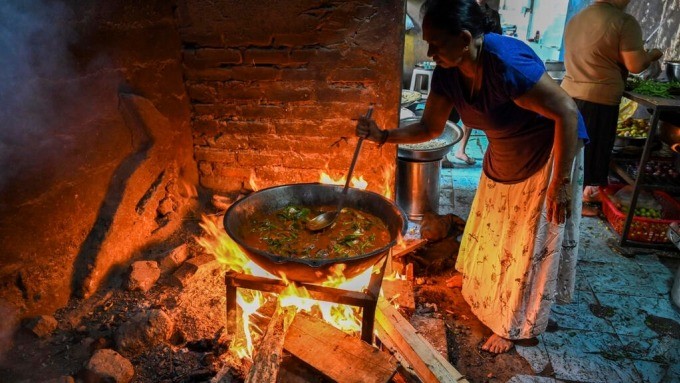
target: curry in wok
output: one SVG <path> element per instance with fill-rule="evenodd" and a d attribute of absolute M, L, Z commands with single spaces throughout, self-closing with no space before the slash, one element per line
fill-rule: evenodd
<path fill-rule="evenodd" d="M 285 257 L 300 259 L 340 259 L 362 255 L 387 246 L 391 240 L 390 233 L 384 222 L 372 214 L 352 208 L 343 208 L 338 217 L 337 221 L 331 226 L 319 232 L 313 232 L 306 229 L 306 222 L 321 213 L 335 209 L 336 206 L 323 206 L 317 207 L 289 205 L 280 209 L 266 213 L 259 212 L 253 215 L 242 230 L 244 242 L 257 249 Z"/>

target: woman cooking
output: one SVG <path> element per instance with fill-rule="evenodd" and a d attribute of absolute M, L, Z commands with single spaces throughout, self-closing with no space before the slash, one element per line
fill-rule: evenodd
<path fill-rule="evenodd" d="M 502 353 L 511 349 L 516 340 L 532 338 L 545 330 L 553 302 L 569 302 L 573 293 L 580 217 L 582 185 L 582 147 L 587 135 L 575 103 L 546 73 L 542 62 L 526 44 L 514 38 L 488 33 L 493 26 L 475 0 L 430 0 L 424 4 L 423 36 L 429 45 L 428 54 L 437 63 L 423 116 L 419 122 L 394 130 L 381 130 L 372 119 L 361 118 L 356 130 L 357 135 L 379 143 L 410 143 L 427 141 L 440 135 L 453 107 L 459 112 L 465 126 L 485 131 L 489 142 L 483 163 L 483 170 L 463 235 L 456 265 L 459 274 L 447 281 L 450 286 L 462 286 L 462 294 L 479 320 L 493 332 L 481 348 L 494 353 Z"/>

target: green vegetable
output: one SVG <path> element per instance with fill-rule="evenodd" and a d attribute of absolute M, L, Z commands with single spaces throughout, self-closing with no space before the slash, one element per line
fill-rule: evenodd
<path fill-rule="evenodd" d="M 653 80 L 646 80 L 639 79 L 635 80 L 628 80 L 627 87 L 636 93 L 643 95 L 666 98 L 669 98 L 680 91 L 680 82 L 676 81 L 670 82 L 660 82 Z"/>

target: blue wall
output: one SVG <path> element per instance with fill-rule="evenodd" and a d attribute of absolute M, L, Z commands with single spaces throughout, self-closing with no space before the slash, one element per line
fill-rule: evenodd
<path fill-rule="evenodd" d="M 591 4 L 592 0 L 570 0 L 569 2 L 565 24 L 565 26 L 574 15 Z M 560 53 L 560 60 L 563 61 L 564 59 L 564 43 L 562 43 Z"/>

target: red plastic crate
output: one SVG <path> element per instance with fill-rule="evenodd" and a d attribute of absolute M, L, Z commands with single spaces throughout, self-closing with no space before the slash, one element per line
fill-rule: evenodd
<path fill-rule="evenodd" d="M 670 224 L 674 222 L 680 222 L 680 204 L 668 194 L 662 191 L 654 190 L 653 195 L 662 207 L 662 218 L 658 219 L 648 218 L 635 215 L 629 229 L 627 239 L 633 241 L 653 243 L 665 243 L 670 242 L 667 236 L 667 232 Z M 627 214 L 619 210 L 609 197 L 626 185 L 616 184 L 604 187 L 599 187 L 600 196 L 602 197 L 602 209 L 605 216 L 616 232 L 620 235 L 622 234 Z"/>

